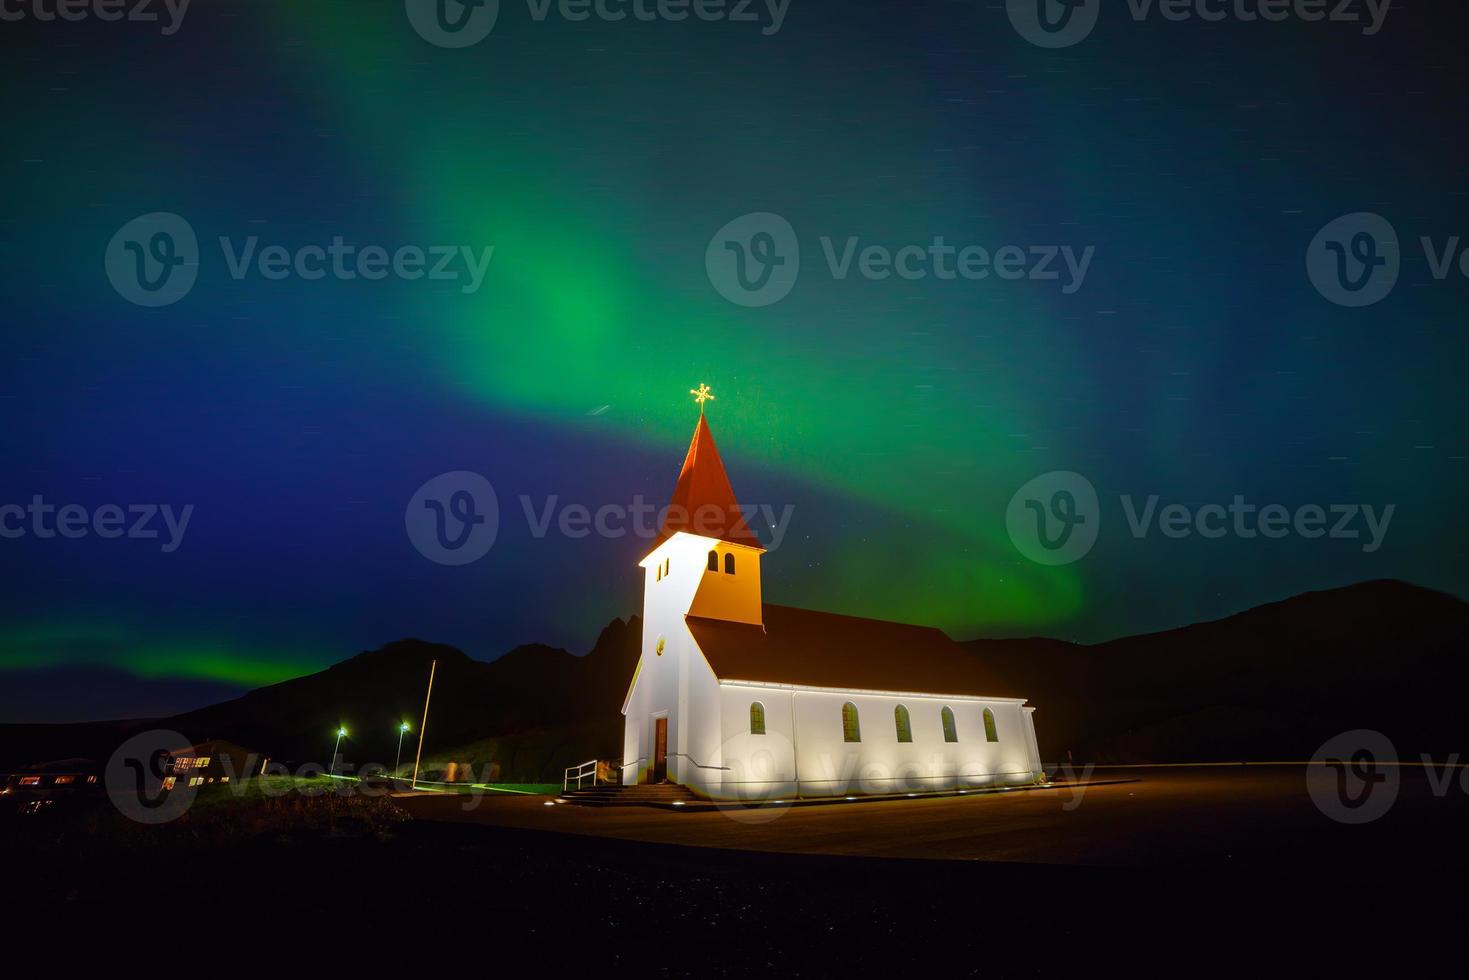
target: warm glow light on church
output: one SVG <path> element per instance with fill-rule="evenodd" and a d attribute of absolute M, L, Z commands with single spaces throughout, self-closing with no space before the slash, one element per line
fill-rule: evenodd
<path fill-rule="evenodd" d="M 743 518 L 703 409 L 715 395 L 702 383 L 691 391 L 701 410 L 657 543 L 640 564 L 645 574 L 642 651 L 624 703 L 623 784 L 674 784 L 709 799 L 767 801 L 785 798 L 935 792 L 1029 784 L 1043 778 L 1031 708 L 972 655 L 936 629 L 766 604 L 762 596 L 760 572 L 764 549 Z"/>

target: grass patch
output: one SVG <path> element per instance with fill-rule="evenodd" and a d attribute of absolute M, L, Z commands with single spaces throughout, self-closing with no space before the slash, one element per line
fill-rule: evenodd
<path fill-rule="evenodd" d="M 450 783 L 436 782 L 420 779 L 418 786 L 441 791 L 463 793 L 486 792 L 497 792 L 516 795 L 544 795 L 559 794 L 561 790 L 561 783 Z"/>

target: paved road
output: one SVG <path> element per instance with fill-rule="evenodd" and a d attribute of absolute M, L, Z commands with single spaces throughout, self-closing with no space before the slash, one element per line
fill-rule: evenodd
<path fill-rule="evenodd" d="M 988 795 L 716 812 L 684 812 L 637 808 L 592 808 L 544 805 L 545 798 L 489 797 L 470 810 L 463 799 L 421 796 L 403 801 L 414 817 L 650 842 L 764 852 L 1031 863 L 1122 868 L 1193 868 L 1272 877 L 1426 877 L 1469 864 L 1457 840 L 1469 814 L 1469 797 L 1457 782 L 1439 797 L 1422 770 L 1403 769 L 1397 802 L 1382 818 L 1361 826 L 1347 826 L 1325 816 L 1308 795 L 1304 766 L 1251 766 L 1098 771 L 1095 778 L 1136 777 L 1136 782 Z"/>

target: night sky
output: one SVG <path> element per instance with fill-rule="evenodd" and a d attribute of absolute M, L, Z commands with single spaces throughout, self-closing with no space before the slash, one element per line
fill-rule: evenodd
<path fill-rule="evenodd" d="M 158 539 L 40 536 L 32 528 L 0 539 L 0 720 L 66 720 L 171 710 L 300 674 L 407 635 L 451 643 L 484 660 L 532 640 L 585 652 L 606 622 L 640 608 L 642 539 L 532 534 L 522 505 L 666 503 L 699 412 L 687 390 L 710 385 L 709 421 L 741 502 L 793 511 L 782 542 L 763 561 L 766 601 L 937 625 L 957 637 L 1040 634 L 1090 641 L 1210 619 L 1304 591 L 1386 576 L 1469 596 L 1466 276 L 1456 263 L 1439 280 L 1420 242 L 1469 244 L 1463 4 L 1395 1 L 1377 35 L 1349 23 L 1133 20 L 1125 4 L 1105 2 L 1094 33 L 1076 46 L 1048 51 L 1021 38 L 1001 2 L 791 3 L 776 32 L 762 3 L 758 23 L 534 20 L 524 3 L 503 0 L 490 36 L 462 50 L 434 46 L 413 30 L 402 2 L 195 2 L 171 36 L 156 23 L 0 21 L 5 53 L 0 398 L 0 504 L 193 506 L 177 549 Z M 265 246 L 494 246 L 481 285 L 456 280 L 233 277 L 227 257 L 254 236 Z M 1131 534 L 1120 498 L 1187 504 L 1394 507 L 1376 550 L 1362 539 Z M 822 238 L 840 253 L 851 235 L 866 245 L 1095 249 L 1079 289 L 1057 280 L 834 276 Z M 1401 239 L 1401 276 L 1389 296 L 1361 309 L 1330 303 L 1307 276 L 1307 247 L 1327 222 L 1358 211 L 1383 215 Z M 483 474 L 499 499 L 499 536 L 481 560 L 454 567 L 425 559 L 405 532 L 405 509 L 421 484 L 458 469 Z M 1006 506 L 1023 483 L 1054 470 L 1083 474 L 1101 499 L 1096 547 L 1069 565 L 1031 562 L 1007 533 Z M 763 307 L 731 303 L 712 285 L 705 254 L 720 227 L 755 211 L 781 215 L 799 239 L 801 273 L 786 297 Z M 200 241 L 196 284 L 175 304 L 132 305 L 108 280 L 108 244 L 127 222 L 155 211 L 183 215 Z"/>

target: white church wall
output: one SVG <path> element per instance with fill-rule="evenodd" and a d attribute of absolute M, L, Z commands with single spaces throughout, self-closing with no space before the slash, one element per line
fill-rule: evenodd
<path fill-rule="evenodd" d="M 768 800 L 798 795 L 804 797 L 919 792 L 1029 784 L 1040 771 L 1032 730 L 1021 703 L 1013 700 L 854 693 L 783 688 L 728 682 L 721 685 L 723 758 L 730 770 L 727 797 L 751 800 Z M 845 742 L 841 707 L 848 701 L 857 707 L 861 742 Z M 901 704 L 908 709 L 913 741 L 899 743 L 894 709 Z M 765 707 L 766 735 L 750 734 L 750 703 L 759 700 Z M 957 742 L 944 741 L 942 710 L 946 705 L 954 711 Z M 987 741 L 983 716 L 986 707 L 994 713 L 998 742 Z"/>
<path fill-rule="evenodd" d="M 645 572 L 642 649 L 638 671 L 626 708 L 622 783 L 647 782 L 653 765 L 656 716 L 668 717 L 668 777 L 708 796 L 720 785 L 718 683 L 690 634 L 684 617 L 703 581 L 711 540 L 679 531 L 641 562 Z"/>
<path fill-rule="evenodd" d="M 720 684 L 722 760 L 728 771 L 723 774 L 723 797 L 750 802 L 767 802 L 796 796 L 791 692 L 787 689 L 751 687 L 727 684 Z M 758 701 L 764 709 L 765 735 L 752 734 L 750 727 L 750 707 Z"/>

